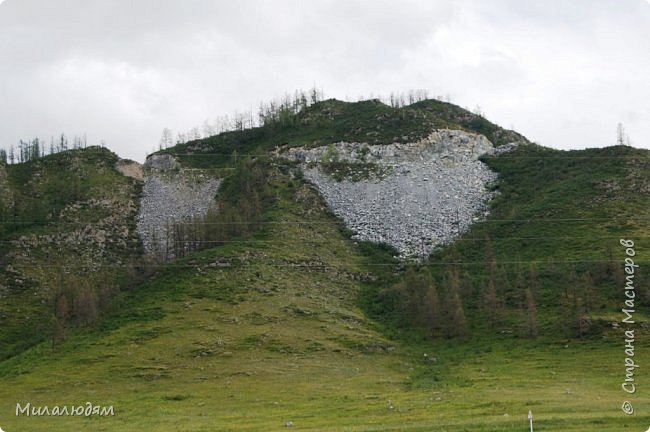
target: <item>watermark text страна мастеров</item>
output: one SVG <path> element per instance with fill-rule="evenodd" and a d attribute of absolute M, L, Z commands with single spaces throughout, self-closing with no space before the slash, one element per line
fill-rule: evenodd
<path fill-rule="evenodd" d="M 634 257 L 636 253 L 634 249 L 634 242 L 631 240 L 620 239 L 620 243 L 625 249 L 626 256 L 624 261 L 625 279 L 625 284 L 624 289 L 625 295 L 624 306 L 621 311 L 624 315 L 622 322 L 628 326 L 625 330 L 625 357 L 624 361 L 625 367 L 625 378 L 622 384 L 623 390 L 630 395 L 636 393 L 635 375 L 635 371 L 639 366 L 634 360 L 635 352 L 635 330 L 628 325 L 635 323 L 634 319 L 636 294 L 634 284 L 635 271 L 639 266 L 634 261 Z M 634 409 L 632 405 L 629 401 L 625 401 L 622 406 L 623 412 L 630 415 L 634 413 Z"/>

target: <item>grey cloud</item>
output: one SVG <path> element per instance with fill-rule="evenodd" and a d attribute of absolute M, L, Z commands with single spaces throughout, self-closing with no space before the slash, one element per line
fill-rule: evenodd
<path fill-rule="evenodd" d="M 0 144 L 6 146 L 23 137 L 86 132 L 93 140 L 105 139 L 110 147 L 125 157 L 140 159 L 157 143 L 162 127 L 183 130 L 221 114 L 256 106 L 258 101 L 317 84 L 330 96 L 342 98 L 427 87 L 431 94 L 450 94 L 454 102 L 471 107 L 479 104 L 491 119 L 506 126 L 514 125 L 531 138 L 555 147 L 580 147 L 612 144 L 617 122 L 624 121 L 635 145 L 650 146 L 650 119 L 648 111 L 650 64 L 645 46 L 650 37 L 650 5 L 643 0 L 622 0 L 614 6 L 607 0 L 546 1 L 482 0 L 443 1 L 333 0 L 218 1 L 204 0 L 6 0 L 0 7 L 0 119 Z"/>

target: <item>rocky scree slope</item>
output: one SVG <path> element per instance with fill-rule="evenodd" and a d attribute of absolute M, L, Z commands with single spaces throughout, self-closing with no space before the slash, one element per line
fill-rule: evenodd
<path fill-rule="evenodd" d="M 315 148 L 295 147 L 278 153 L 292 160 L 301 162 L 307 179 L 319 190 L 334 213 L 340 217 L 353 232 L 356 239 L 389 244 L 396 248 L 402 258 L 425 258 L 437 246 L 451 242 L 457 235 L 467 230 L 472 223 L 487 214 L 486 203 L 492 195 L 486 187 L 496 179 L 496 174 L 478 159 L 482 156 L 506 152 L 518 145 L 514 143 L 496 148 L 482 135 L 456 130 L 443 129 L 435 131 L 425 138 L 416 142 L 369 146 L 365 144 L 344 142 Z"/>
<path fill-rule="evenodd" d="M 205 214 L 212 204 L 222 181 L 211 177 L 203 170 L 181 169 L 180 165 L 171 155 L 152 155 L 146 161 L 144 167 L 144 184 L 140 204 L 140 211 L 137 217 L 137 229 L 146 252 L 167 259 L 172 258 L 168 252 L 171 248 L 167 244 L 174 240 L 170 238 L 170 228 L 171 224 L 188 220 L 195 216 Z"/>

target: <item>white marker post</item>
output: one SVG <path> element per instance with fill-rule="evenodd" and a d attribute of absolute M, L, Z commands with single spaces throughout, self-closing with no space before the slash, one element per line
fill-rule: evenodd
<path fill-rule="evenodd" d="M 533 411 L 529 410 L 528 417 L 530 424 L 530 431 L 533 432 L 533 417 L 532 412 Z"/>

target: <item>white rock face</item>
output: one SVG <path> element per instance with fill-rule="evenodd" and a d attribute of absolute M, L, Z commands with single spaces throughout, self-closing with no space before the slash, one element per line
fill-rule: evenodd
<path fill-rule="evenodd" d="M 363 152 L 367 153 L 364 160 L 369 163 L 398 164 L 411 161 L 422 161 L 446 159 L 453 161 L 475 161 L 484 154 L 493 154 L 495 150 L 492 144 L 485 136 L 457 130 L 442 129 L 432 132 L 429 136 L 415 143 L 380 145 L 369 146 L 365 144 L 341 142 L 333 144 L 343 161 L 357 162 L 363 159 Z M 296 147 L 288 150 L 288 155 L 290 159 L 306 162 L 320 162 L 323 154 L 328 150 L 327 146 L 310 149 L 306 149 L 302 147 Z"/>
<path fill-rule="evenodd" d="M 339 182 L 321 171 L 320 163 L 327 146 L 312 149 L 294 148 L 287 150 L 288 157 L 305 163 L 303 167 L 306 178 L 314 184 L 324 197 L 335 214 L 339 216 L 354 233 L 354 238 L 376 242 L 383 242 L 394 246 L 403 258 L 425 258 L 436 246 L 450 242 L 461 233 L 467 230 L 475 219 L 484 217 L 487 213 L 486 204 L 491 195 L 486 189 L 487 184 L 496 180 L 497 175 L 478 159 L 481 155 L 494 153 L 494 147 L 484 136 L 455 130 L 441 130 L 416 143 L 369 146 L 357 143 L 338 143 L 334 145 L 342 161 L 359 162 L 363 160 L 370 163 L 382 164 L 388 168 L 389 174 L 382 179 L 366 180 L 354 182 L 347 180 Z M 306 162 L 317 162 L 315 166 Z"/>

